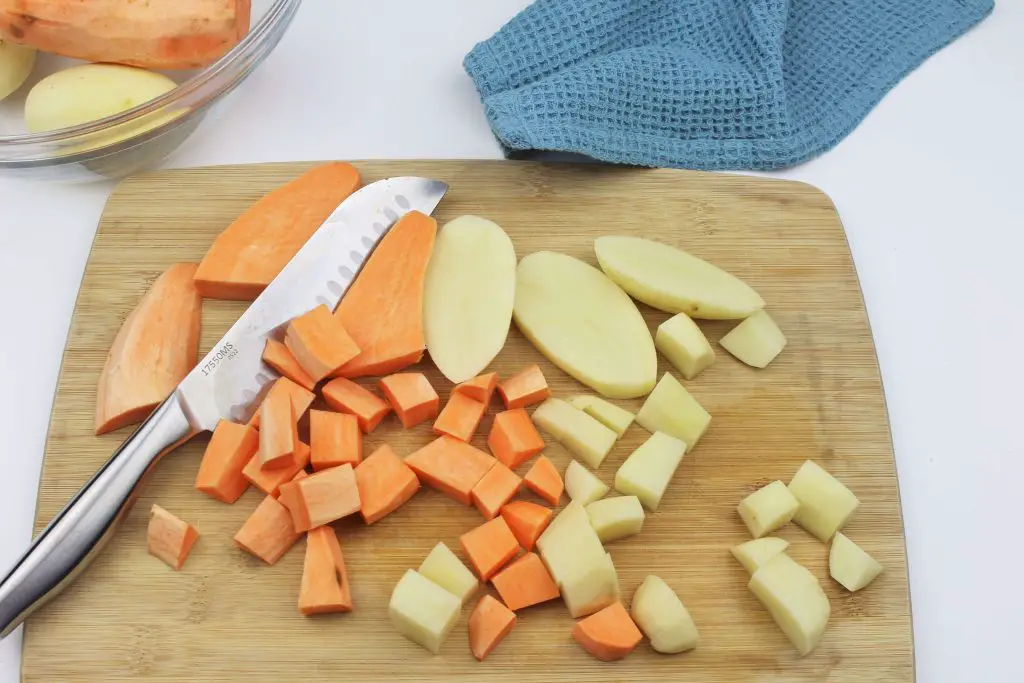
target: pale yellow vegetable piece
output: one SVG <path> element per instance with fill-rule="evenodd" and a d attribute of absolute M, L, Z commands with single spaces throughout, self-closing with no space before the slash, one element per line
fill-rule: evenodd
<path fill-rule="evenodd" d="M 609 492 L 610 487 L 604 483 L 594 474 L 588 470 L 576 460 L 571 460 L 566 469 L 563 477 L 566 492 L 572 500 L 576 501 L 585 506 L 601 498 Z"/>
<path fill-rule="evenodd" d="M 635 495 L 647 510 L 656 511 L 669 483 L 682 460 L 686 450 L 686 443 L 662 432 L 655 432 L 629 456 L 616 473 L 614 488 L 621 493 L 627 495 Z"/>
<path fill-rule="evenodd" d="M 830 575 L 838 582 L 851 592 L 855 592 L 867 586 L 882 573 L 883 568 L 880 563 L 841 532 L 837 532 L 833 537 L 829 557 L 829 565 Z"/>
<path fill-rule="evenodd" d="M 738 506 L 738 512 L 753 537 L 757 539 L 780 528 L 791 520 L 799 507 L 799 503 L 782 481 L 775 481 L 746 496 Z"/>
<path fill-rule="evenodd" d="M 36 60 L 36 49 L 0 40 L 0 101 L 20 88 L 30 75 Z"/>
<path fill-rule="evenodd" d="M 536 542 L 537 551 L 543 560 L 556 584 L 561 587 L 568 576 L 600 563 L 605 551 L 597 534 L 591 526 L 584 506 L 572 500 L 555 518 Z"/>
<path fill-rule="evenodd" d="M 731 551 L 734 556 L 751 575 L 776 555 L 785 551 L 789 546 L 789 542 L 784 539 L 776 537 L 762 537 L 732 547 Z"/>
<path fill-rule="evenodd" d="M 843 528 L 852 517 L 859 505 L 859 500 L 851 491 L 828 472 L 813 461 L 808 460 L 801 467 L 787 486 L 800 505 L 792 520 L 823 542 L 827 542 L 835 532 Z"/>
<path fill-rule="evenodd" d="M 445 377 L 454 383 L 460 383 L 479 375 L 503 348 L 510 327 L 515 296 L 516 256 L 511 240 L 499 225 L 487 219 L 466 215 L 451 220 L 440 229 L 429 262 L 424 287 L 423 320 L 426 345 L 432 361 Z"/>
<path fill-rule="evenodd" d="M 610 554 L 605 553 L 602 558 L 591 564 L 579 563 L 568 572 L 561 586 L 561 593 L 570 614 L 573 618 L 580 618 L 598 611 L 617 601 L 620 595 L 618 577 Z"/>
<path fill-rule="evenodd" d="M 767 312 L 761 310 L 754 313 L 726 334 L 719 342 L 729 353 L 744 363 L 756 368 L 764 368 L 776 358 L 786 346 L 787 340 L 777 325 Z"/>
<path fill-rule="evenodd" d="M 400 634 L 423 647 L 436 655 L 454 627 L 459 617 L 462 604 L 459 598 L 421 575 L 410 568 L 395 587 L 389 605 L 389 617 L 393 625 Z"/>
<path fill-rule="evenodd" d="M 634 414 L 597 396 L 587 395 L 576 395 L 568 399 L 570 405 L 587 413 L 614 431 L 620 438 L 636 418 Z"/>
<path fill-rule="evenodd" d="M 591 524 L 603 545 L 638 533 L 642 530 L 645 519 L 644 509 L 636 495 L 613 497 L 595 501 L 585 507 Z"/>
<path fill-rule="evenodd" d="M 678 248 L 641 238 L 625 236 L 605 236 L 595 239 L 595 252 L 602 270 L 631 296 L 655 308 L 672 313 L 684 312 L 692 318 L 707 319 L 742 319 L 764 306 L 764 300 L 744 282 L 723 270 Z"/>
<path fill-rule="evenodd" d="M 676 593 L 658 576 L 648 575 L 634 594 L 630 610 L 631 616 L 641 630 L 651 642 L 652 648 L 658 653 L 673 654 L 691 650 L 699 644 L 699 634 L 691 616 Z"/>
<path fill-rule="evenodd" d="M 577 259 L 555 252 L 537 252 L 524 257 L 517 268 L 514 319 L 518 327 L 533 344 L 559 368 L 604 396 L 612 398 L 632 398 L 642 396 L 651 391 L 657 379 L 657 360 L 653 340 L 642 316 L 633 301 L 601 271 Z"/>
<path fill-rule="evenodd" d="M 686 443 L 688 453 L 694 447 L 706 431 L 711 421 L 711 416 L 673 375 L 665 373 L 655 388 L 647 398 L 637 415 L 636 422 L 650 432 L 662 431 Z"/>
<path fill-rule="evenodd" d="M 557 398 L 549 398 L 534 411 L 532 418 L 536 425 L 594 469 L 599 467 L 614 445 L 617 437 L 615 432 L 590 415 Z"/>
<path fill-rule="evenodd" d="M 786 553 L 779 553 L 754 573 L 747 586 L 765 607 L 801 655 L 806 655 L 816 647 L 827 625 L 831 609 L 829 601 L 814 575 L 808 570 L 794 561 Z"/>
<path fill-rule="evenodd" d="M 679 313 L 659 325 L 655 338 L 655 346 L 686 379 L 690 380 L 714 363 L 716 357 L 713 349 L 701 330 L 693 320 L 683 313 Z"/>
<path fill-rule="evenodd" d="M 456 596 L 465 604 L 474 594 L 480 585 L 476 577 L 443 542 L 439 542 L 431 551 L 420 565 L 418 573 Z"/>

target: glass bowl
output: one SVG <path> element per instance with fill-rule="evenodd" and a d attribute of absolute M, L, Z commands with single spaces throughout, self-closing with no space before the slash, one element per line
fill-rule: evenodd
<path fill-rule="evenodd" d="M 78 181 L 118 178 L 155 165 L 179 146 L 196 130 L 214 105 L 241 83 L 276 46 L 294 17 L 302 0 L 253 0 L 251 30 L 238 44 L 216 62 L 202 70 L 164 72 L 179 83 L 178 87 L 153 100 L 113 116 L 73 127 L 44 133 L 25 133 L 22 114 L 25 94 L 36 81 L 52 72 L 78 62 L 42 54 L 28 82 L 17 93 L 0 104 L 0 174 L 49 180 Z"/>

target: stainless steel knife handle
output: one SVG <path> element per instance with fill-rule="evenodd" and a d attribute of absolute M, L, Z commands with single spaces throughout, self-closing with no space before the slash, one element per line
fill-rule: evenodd
<path fill-rule="evenodd" d="M 134 503 L 149 472 L 161 457 L 199 432 L 192 427 L 176 392 L 163 402 L 54 518 L 0 583 L 0 638 L 5 637 L 26 619 L 33 611 L 63 590 L 91 561 L 108 540 Z"/>

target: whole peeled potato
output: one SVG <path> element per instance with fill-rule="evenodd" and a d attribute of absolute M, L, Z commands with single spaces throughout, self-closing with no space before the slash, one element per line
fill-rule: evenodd
<path fill-rule="evenodd" d="M 5 98 L 19 88 L 28 77 L 35 63 L 36 53 L 35 49 L 18 45 L 0 40 L 0 100 Z"/>
<path fill-rule="evenodd" d="M 39 81 L 28 94 L 25 106 L 25 119 L 29 132 L 36 133 L 69 127 L 104 118 L 132 108 L 151 100 L 175 88 L 177 84 L 166 76 L 139 68 L 112 64 L 87 64 L 59 71 Z"/>

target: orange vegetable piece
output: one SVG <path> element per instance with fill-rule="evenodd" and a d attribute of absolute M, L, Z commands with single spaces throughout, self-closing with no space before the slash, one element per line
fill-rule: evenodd
<path fill-rule="evenodd" d="M 254 300 L 278 274 L 344 199 L 357 189 L 359 182 L 358 172 L 351 164 L 334 162 L 318 166 L 264 196 L 242 214 L 216 238 L 195 273 L 195 284 L 204 298 Z"/>
<path fill-rule="evenodd" d="M 289 510 L 273 496 L 267 496 L 257 507 L 233 538 L 237 546 L 270 565 L 275 564 L 294 544 L 303 535 L 295 530 Z"/>
<path fill-rule="evenodd" d="M 317 471 L 346 464 L 358 465 L 362 457 L 362 436 L 357 419 L 354 415 L 329 411 L 314 410 L 310 412 L 310 433 L 311 461 L 313 469 Z"/>
<path fill-rule="evenodd" d="M 185 522 L 158 505 L 154 504 L 150 510 L 147 534 L 147 549 L 150 554 L 164 562 L 175 570 L 180 570 L 188 556 L 192 547 L 199 536 L 198 531 L 191 525 Z"/>
<path fill-rule="evenodd" d="M 471 491 L 496 462 L 494 458 L 466 443 L 450 436 L 444 435 L 416 451 L 405 459 L 405 463 L 412 469 L 420 480 L 465 505 L 471 504 Z"/>
<path fill-rule="evenodd" d="M 280 488 L 280 499 L 290 511 L 296 531 L 301 532 L 324 525 L 359 511 L 361 504 L 354 469 L 350 463 L 341 466 L 321 471 L 299 480 L 282 484 Z"/>
<path fill-rule="evenodd" d="M 355 415 L 361 430 L 365 433 L 371 433 L 390 411 L 389 405 L 383 400 L 365 388 L 346 378 L 337 378 L 325 384 L 321 391 L 324 398 L 330 407 L 338 411 Z"/>
<path fill-rule="evenodd" d="M 295 414 L 295 421 L 299 421 L 309 408 L 315 397 L 313 393 L 285 376 L 276 380 L 262 400 L 265 401 L 274 393 L 284 393 L 288 395 L 292 403 Z M 256 428 L 260 428 L 260 411 L 256 410 L 249 424 Z"/>
<path fill-rule="evenodd" d="M 487 409 L 486 404 L 470 398 L 464 394 L 453 392 L 434 424 L 433 431 L 439 434 L 446 434 L 466 442 L 470 441 Z"/>
<path fill-rule="evenodd" d="M 267 395 L 259 410 L 261 415 L 259 437 L 259 447 L 258 454 L 262 468 L 286 467 L 294 462 L 294 453 L 299 441 L 294 407 L 289 396 L 282 392 Z"/>
<path fill-rule="evenodd" d="M 498 376 L 496 372 L 490 372 L 478 376 L 460 384 L 454 388 L 454 392 L 463 394 L 488 406 L 497 384 Z"/>
<path fill-rule="evenodd" d="M 269 496 L 276 497 L 282 484 L 291 480 L 307 466 L 310 456 L 310 447 L 300 441 L 294 453 L 292 462 L 286 466 L 271 468 L 265 468 L 261 465 L 258 454 L 254 455 L 243 469 L 243 476 L 251 483 Z"/>
<path fill-rule="evenodd" d="M 588 652 L 601 661 L 613 661 L 623 659 L 642 641 L 642 634 L 621 602 L 616 602 L 577 622 L 572 629 L 572 637 Z"/>
<path fill-rule="evenodd" d="M 336 309 L 335 314 L 362 351 L 358 356 L 341 368 L 337 374 L 344 377 L 381 376 L 394 373 L 420 360 L 425 349 L 422 315 L 424 278 L 436 236 L 436 220 L 415 210 L 401 217 L 380 242 Z"/>
<path fill-rule="evenodd" d="M 202 301 L 191 280 L 197 267 L 193 264 L 174 264 L 158 277 L 122 324 L 109 351 L 98 382 L 95 411 L 95 433 L 99 435 L 142 421 L 173 391 L 197 363 Z"/>
<path fill-rule="evenodd" d="M 480 578 L 484 581 L 488 580 L 516 555 L 520 547 L 504 519 L 497 517 L 460 536 L 460 543 L 467 557 Z"/>
<path fill-rule="evenodd" d="M 428 419 L 437 418 L 439 407 L 439 396 L 422 373 L 398 373 L 380 379 L 380 386 L 382 391 L 401 422 L 404 428 L 409 429 Z"/>
<path fill-rule="evenodd" d="M 537 540 L 550 523 L 553 517 L 553 510 L 532 502 L 518 500 L 509 502 L 502 508 L 500 513 L 508 525 L 521 546 L 528 551 L 532 551 Z"/>
<path fill-rule="evenodd" d="M 334 529 L 327 525 L 310 530 L 307 534 L 307 542 L 298 605 L 299 612 L 307 616 L 317 614 L 352 611 L 353 606 L 348 577 L 340 546 Z"/>
<path fill-rule="evenodd" d="M 471 498 L 473 503 L 486 519 L 490 520 L 495 518 L 501 509 L 520 489 L 523 480 L 502 463 L 496 462 L 473 488 L 471 492 Z"/>
<path fill-rule="evenodd" d="M 496 574 L 492 579 L 492 583 L 506 605 L 512 610 L 518 610 L 558 598 L 560 594 L 558 588 L 538 554 L 529 552 L 516 560 Z"/>
<path fill-rule="evenodd" d="M 483 596 L 474 608 L 469 618 L 468 627 L 471 651 L 476 660 L 483 661 L 515 626 L 517 619 L 516 615 L 498 600 L 489 594 Z"/>
<path fill-rule="evenodd" d="M 542 451 L 546 445 L 525 409 L 518 408 L 498 413 L 495 417 L 488 438 L 488 446 L 495 457 L 509 468 L 514 469 Z"/>
<path fill-rule="evenodd" d="M 249 31 L 251 0 L 149 0 L 143 3 L 120 0 L 90 0 L 86 2 L 59 0 L 4 0 L 0 5 L 0 34 L 2 40 L 27 45 L 43 51 L 92 62 L 116 63 L 161 70 L 193 69 L 210 65 L 240 41 Z"/>
<path fill-rule="evenodd" d="M 535 462 L 524 477 L 523 481 L 527 488 L 551 505 L 558 505 L 565 486 L 561 476 L 550 459 L 542 455 Z"/>
<path fill-rule="evenodd" d="M 268 339 L 263 352 L 262 359 L 267 365 L 308 391 L 313 391 L 316 382 L 302 367 L 284 344 L 272 339 Z"/>
<path fill-rule="evenodd" d="M 244 467 L 256 453 L 259 445 L 259 433 L 250 426 L 236 424 L 226 420 L 220 420 L 217 425 L 204 453 L 195 482 L 195 489 L 223 502 L 234 504 L 249 486 L 249 482 L 242 474 Z"/>
<path fill-rule="evenodd" d="M 498 385 L 498 391 L 501 395 L 507 409 L 523 408 L 551 397 L 551 392 L 543 374 L 537 365 L 531 365 L 506 380 Z"/>
<path fill-rule="evenodd" d="M 285 344 L 302 367 L 315 381 L 319 381 L 359 354 L 359 348 L 349 335 L 339 320 L 334 317 L 326 305 L 321 304 L 305 314 L 294 319 L 287 326 L 285 336 Z"/>
<path fill-rule="evenodd" d="M 383 444 L 355 468 L 356 479 L 364 521 L 368 524 L 375 523 L 403 505 L 420 489 L 420 483 L 415 473 L 388 445 Z"/>

